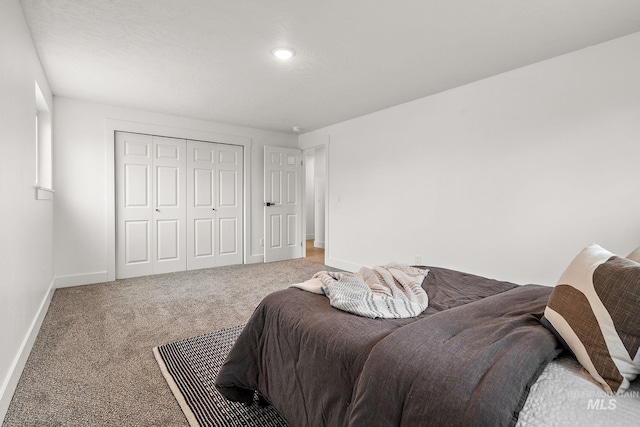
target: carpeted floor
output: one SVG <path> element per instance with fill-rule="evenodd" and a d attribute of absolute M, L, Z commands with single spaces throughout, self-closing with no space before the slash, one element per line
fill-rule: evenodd
<path fill-rule="evenodd" d="M 235 266 L 128 279 L 107 283 L 56 290 L 4 421 L 3 427 L 24 426 L 188 426 L 187 422 L 162 375 L 152 353 L 153 347 L 170 342 L 245 323 L 263 296 L 289 285 L 309 279 L 315 272 L 327 269 L 325 265 L 301 259 L 272 263 Z"/>

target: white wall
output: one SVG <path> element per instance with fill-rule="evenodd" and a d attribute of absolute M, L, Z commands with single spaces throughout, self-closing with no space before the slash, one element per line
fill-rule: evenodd
<path fill-rule="evenodd" d="M 41 89 L 47 104 L 51 106 L 51 92 L 37 56 L 20 4 L 18 0 L 1 0 L 0 5 L 0 268 L 2 275 L 0 282 L 0 425 L 4 418 L 21 372 L 50 300 L 53 277 L 52 243 L 53 225 L 53 200 L 35 200 L 36 156 L 35 133 L 35 84 L 36 80 Z"/>
<path fill-rule="evenodd" d="M 252 198 L 249 208 L 251 212 L 250 225 L 252 232 L 250 237 L 249 262 L 261 262 L 263 250 L 259 243 L 263 235 L 263 147 L 267 145 L 289 147 L 297 147 L 297 136 L 153 113 L 59 97 L 54 97 L 54 137 L 56 142 L 54 152 L 56 194 L 55 217 L 55 258 L 56 286 L 66 286 L 106 281 L 113 261 L 110 242 L 113 238 L 113 211 L 110 191 L 113 187 L 113 141 L 106 130 L 115 123 L 127 122 L 128 130 L 134 128 L 151 129 L 165 135 L 207 140 L 221 136 L 227 139 L 250 142 L 251 180 L 249 184 Z"/>
<path fill-rule="evenodd" d="M 571 259 L 585 246 L 594 241 L 614 252 L 625 255 L 640 244 L 640 78 L 640 32 L 621 38 L 431 96 L 305 134 L 302 143 L 330 138 L 329 173 L 329 265 L 350 269 L 393 261 L 413 263 L 418 255 L 424 264 L 448 267 L 520 283 L 535 282 L 553 285 Z"/>

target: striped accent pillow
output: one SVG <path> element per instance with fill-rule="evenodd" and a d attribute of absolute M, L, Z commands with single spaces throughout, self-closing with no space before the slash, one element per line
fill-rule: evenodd
<path fill-rule="evenodd" d="M 564 340 L 581 364 L 604 389 L 607 393 L 612 394 L 625 391 L 640 372 L 640 263 L 617 256 L 597 245 L 593 244 L 583 250 L 571 263 L 564 272 L 550 296 L 544 315 L 553 328 Z"/>

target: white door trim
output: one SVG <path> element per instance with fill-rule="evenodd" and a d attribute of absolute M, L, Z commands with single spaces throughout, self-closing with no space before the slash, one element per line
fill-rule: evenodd
<path fill-rule="evenodd" d="M 202 141 L 235 145 L 240 145 L 244 147 L 244 172 L 243 195 L 244 202 L 243 223 L 243 263 L 248 263 L 251 256 L 251 156 L 252 139 L 248 137 L 215 133 L 207 131 L 171 127 L 149 123 L 145 123 L 114 119 L 105 119 L 105 155 L 106 161 L 105 165 L 106 175 L 106 210 L 107 226 L 105 231 L 106 235 L 107 248 L 106 255 L 107 281 L 114 281 L 116 277 L 116 202 L 115 197 L 116 193 L 115 182 L 115 132 L 119 131 Z"/>

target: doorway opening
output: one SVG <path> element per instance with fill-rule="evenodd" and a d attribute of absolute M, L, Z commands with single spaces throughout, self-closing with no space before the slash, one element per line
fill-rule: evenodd
<path fill-rule="evenodd" d="M 325 264 L 325 195 L 326 147 L 322 146 L 309 149 L 304 150 L 305 178 L 305 218 L 306 228 L 304 232 L 306 236 L 306 259 Z"/>

